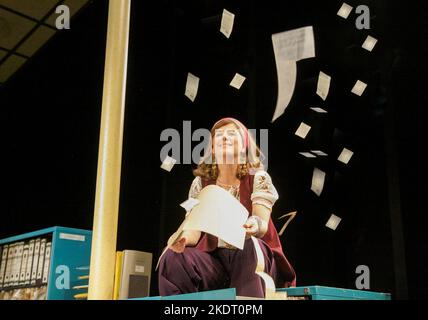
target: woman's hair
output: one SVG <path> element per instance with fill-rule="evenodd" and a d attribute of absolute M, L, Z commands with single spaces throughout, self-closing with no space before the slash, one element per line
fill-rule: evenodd
<path fill-rule="evenodd" d="M 206 152 L 195 170 L 193 170 L 194 175 L 210 180 L 216 180 L 218 176 L 218 167 L 216 163 L 214 154 L 212 152 L 213 141 L 216 130 L 228 124 L 233 123 L 239 131 L 245 150 L 245 154 L 241 154 L 240 156 L 244 156 L 242 161 L 239 162 L 236 174 L 237 179 L 241 179 L 253 171 L 264 169 L 260 159 L 263 155 L 260 149 L 257 145 L 254 139 L 246 127 L 239 121 L 233 118 L 224 118 L 215 123 L 211 130 L 210 140 Z"/>

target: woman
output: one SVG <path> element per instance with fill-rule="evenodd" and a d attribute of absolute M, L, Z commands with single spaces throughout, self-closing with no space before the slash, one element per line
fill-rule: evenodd
<path fill-rule="evenodd" d="M 211 235 L 195 231 L 185 231 L 182 235 L 162 257 L 160 261 L 159 278 L 159 291 L 162 296 L 218 289 L 230 287 L 236 288 L 238 296 L 259 297 L 264 297 L 264 281 L 255 273 L 257 262 L 257 258 L 251 236 L 256 237 L 261 246 L 265 261 L 265 270 L 275 281 L 277 287 L 284 287 L 295 286 L 296 276 L 292 267 L 284 256 L 279 238 L 271 217 L 272 206 L 279 197 L 268 173 L 264 171 L 260 162 L 261 153 L 247 129 L 241 122 L 232 118 L 224 118 L 215 123 L 211 131 L 211 146 L 208 153 L 194 172 L 196 177 L 193 181 L 190 189 L 189 196 L 195 198 L 204 187 L 211 184 L 215 184 L 227 190 L 246 207 L 250 215 L 244 226 L 246 230 L 246 238 L 243 250 L 239 250 Z"/>

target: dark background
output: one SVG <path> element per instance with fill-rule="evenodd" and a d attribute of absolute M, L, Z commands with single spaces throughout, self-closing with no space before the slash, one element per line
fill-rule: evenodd
<path fill-rule="evenodd" d="M 342 1 L 208 1 L 132 1 L 132 11 L 117 250 L 130 249 L 153 252 L 155 263 L 170 234 L 176 229 L 185 214 L 179 204 L 185 200 L 192 180 L 192 165 L 176 165 L 170 174 L 160 168 L 161 131 L 169 127 L 182 132 L 183 121 L 192 121 L 192 129 L 210 128 L 215 121 L 226 116 L 236 117 L 252 129 L 269 129 L 269 172 L 280 195 L 272 214 L 278 230 L 282 225 L 276 218 L 295 209 L 299 213 L 282 237 L 284 251 L 296 269 L 298 285 L 318 285 L 355 288 L 356 266 L 367 265 L 370 269 L 370 290 L 393 293 L 396 298 L 428 299 L 426 223 L 425 128 L 427 101 L 426 77 L 427 71 L 427 6 L 424 1 L 347 1 L 351 6 L 368 5 L 371 11 L 371 30 L 358 30 L 355 26 L 356 14 L 354 9 L 347 21 L 337 16 Z M 56 225 L 87 229 L 92 229 L 96 177 L 108 6 L 108 1 L 92 1 L 71 23 L 71 29 L 60 32 L 0 90 L 3 163 L 0 238 L 6 237 Z M 277 92 L 276 68 L 271 41 L 271 34 L 309 25 L 315 28 L 316 58 L 298 62 L 297 86 L 293 98 L 284 115 L 272 124 Z M 309 189 L 314 166 L 327 172 L 326 185 L 320 198 Z M 198 95 L 194 104 L 183 95 L 188 71 L 201 78 Z M 319 70 L 332 76 L 330 93 L 325 103 L 315 94 Z M 235 14 L 235 25 L 230 39 L 226 39 L 219 31 L 223 7 Z M 307 160 L 297 152 L 320 149 L 328 153 L 330 157 Z M 305 140 L 296 137 L 294 133 L 302 120 L 314 127 Z M 228 86 L 236 71 L 248 77 L 240 91 Z M 343 147 L 353 150 L 355 155 L 347 166 L 336 160 Z M 380 41 L 371 54 L 360 47 L 368 34 Z M 326 228 L 325 223 L 333 212 L 343 219 L 336 232 Z M 355 96 L 350 91 L 358 78 L 369 85 L 362 97 Z M 318 115 L 308 108 L 317 106 L 328 109 L 329 115 Z M 152 294 L 157 294 L 156 273 L 153 273 Z M 400 244 L 405 254 L 400 256 Z"/>

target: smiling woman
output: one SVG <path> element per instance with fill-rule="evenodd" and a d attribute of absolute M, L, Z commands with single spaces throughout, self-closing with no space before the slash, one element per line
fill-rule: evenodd
<path fill-rule="evenodd" d="M 209 234 L 198 231 L 185 230 L 160 259 L 159 280 L 159 290 L 161 295 L 170 295 L 233 287 L 237 289 L 237 295 L 253 297 L 265 297 L 265 288 L 263 280 L 255 272 L 258 260 L 252 237 L 259 243 L 266 263 L 264 271 L 274 279 L 278 287 L 294 286 L 296 279 L 295 273 L 285 256 L 276 230 L 271 218 L 272 207 L 278 198 L 277 192 L 268 173 L 264 170 L 259 158 L 262 154 L 245 127 L 238 119 L 226 118 L 217 122 L 211 130 L 210 148 L 198 167 L 194 172 L 195 176 L 189 192 L 189 198 L 197 198 L 202 189 L 209 185 L 216 184 L 232 194 L 248 211 L 250 216 L 244 225 L 246 236 L 243 250 L 239 250 L 221 239 Z"/>

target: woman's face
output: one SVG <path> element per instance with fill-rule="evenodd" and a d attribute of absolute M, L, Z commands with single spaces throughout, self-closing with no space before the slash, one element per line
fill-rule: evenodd
<path fill-rule="evenodd" d="M 216 129 L 214 133 L 213 142 L 213 152 L 215 156 L 216 162 L 220 164 L 238 164 L 238 157 L 243 148 L 243 143 L 241 135 L 239 130 L 235 124 L 230 123 Z"/>

